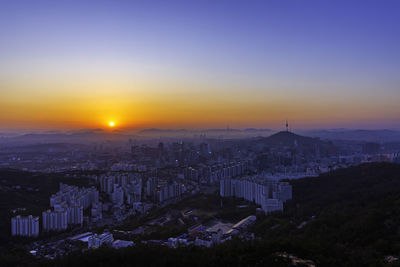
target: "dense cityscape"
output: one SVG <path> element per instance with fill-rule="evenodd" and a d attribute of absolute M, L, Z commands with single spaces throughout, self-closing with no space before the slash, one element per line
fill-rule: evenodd
<path fill-rule="evenodd" d="M 359 267 L 400 267 L 400 26 L 400 0 L 318 0 L 296 1 L 274 0 L 57 0 L 0 0 L 0 267 L 161 267 Z"/>
<path fill-rule="evenodd" d="M 139 142 L 128 139 L 125 143 L 108 141 L 93 145 L 60 143 L 34 145 L 36 152 L 32 157 L 32 145 L 14 145 L 15 137 L 2 139 L 2 167 L 18 169 L 25 172 L 40 173 L 37 166 L 44 166 L 42 172 L 52 175 L 59 174 L 69 181 L 86 179 L 88 186 L 78 186 L 60 182 L 57 191 L 50 192 L 46 207 L 40 213 L 32 214 L 23 206 L 9 210 L 11 235 L 28 238 L 26 249 L 35 257 L 53 259 L 61 257 L 78 250 L 94 249 L 103 246 L 118 248 L 133 246 L 138 242 L 145 244 L 155 244 L 174 248 L 184 246 L 200 246 L 211 247 L 235 238 L 250 240 L 257 237 L 248 228 L 257 220 L 257 216 L 284 212 L 285 202 L 292 199 L 292 187 L 289 181 L 306 177 L 315 177 L 335 170 L 372 162 L 400 162 L 399 149 L 391 143 L 382 143 L 359 141 L 326 140 L 302 136 L 291 132 L 287 125 L 285 130 L 263 137 L 231 138 L 208 138 L 204 135 L 188 139 L 168 138 L 156 141 L 150 138 Z M 221 219 L 205 206 L 200 209 L 183 205 L 180 209 L 164 212 L 165 207 L 184 203 L 188 199 L 203 196 L 221 199 L 214 204 L 223 208 L 224 202 L 230 199 L 238 199 L 237 208 L 252 212 L 237 212 L 244 216 L 236 220 Z M 153 239 L 151 233 L 167 229 L 176 223 L 181 226 L 177 232 L 161 239 Z M 17 184 L 7 189 L 11 191 L 40 191 L 36 188 L 25 188 Z M 135 227 L 128 227 L 133 220 Z M 302 227 L 308 222 L 303 222 L 298 227 Z"/>

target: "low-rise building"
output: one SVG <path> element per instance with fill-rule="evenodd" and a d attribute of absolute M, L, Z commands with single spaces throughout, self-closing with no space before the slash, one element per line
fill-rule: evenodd
<path fill-rule="evenodd" d="M 115 240 L 112 244 L 112 247 L 117 249 L 122 248 L 133 246 L 134 246 L 134 242 L 132 241 L 119 240 Z"/>
<path fill-rule="evenodd" d="M 110 245 L 113 243 L 114 239 L 112 234 L 110 233 L 105 233 L 98 235 L 96 234 L 89 237 L 88 242 L 88 248 L 97 248 L 104 244 L 108 244 Z"/>

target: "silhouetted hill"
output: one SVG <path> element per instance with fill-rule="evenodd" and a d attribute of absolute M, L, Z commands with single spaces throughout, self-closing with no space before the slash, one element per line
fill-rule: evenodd
<path fill-rule="evenodd" d="M 290 132 L 285 131 L 281 131 L 268 137 L 264 137 L 260 138 L 260 142 L 261 141 L 268 145 L 275 146 L 284 146 L 303 145 L 310 145 L 323 143 L 317 138 L 315 138 L 303 136 Z"/>
<path fill-rule="evenodd" d="M 313 206 L 313 210 L 317 211 L 331 205 L 336 205 L 340 203 L 364 204 L 377 201 L 391 195 L 400 194 L 400 164 L 380 163 L 371 163 L 349 168 L 338 170 L 334 172 L 324 174 L 319 177 L 310 178 L 306 178 L 290 181 L 294 188 L 294 200 L 297 204 Z"/>

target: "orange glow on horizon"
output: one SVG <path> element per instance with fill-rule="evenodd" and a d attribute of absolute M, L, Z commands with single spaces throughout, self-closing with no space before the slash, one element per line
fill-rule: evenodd
<path fill-rule="evenodd" d="M 345 127 L 357 123 L 358 127 L 379 124 L 385 119 L 386 126 L 398 120 L 398 104 L 395 97 L 372 100 L 368 95 L 342 97 L 329 92 L 311 97 L 307 94 L 301 95 L 291 92 L 270 88 L 264 90 L 235 88 L 235 94 L 228 88 L 223 85 L 206 85 L 193 83 L 165 82 L 162 86 L 156 82 L 118 80 L 109 78 L 104 80 L 79 82 L 64 81 L 42 82 L 33 80 L 28 82 L 24 81 L 4 84 L 0 85 L 0 90 L 14 90 L 0 97 L 0 128 L 43 129 L 94 129 L 117 130 L 149 128 L 217 128 L 229 126 L 239 128 L 255 127 L 264 128 L 279 127 L 287 117 L 301 127 Z M 51 90 L 51 88 L 60 88 L 60 90 Z"/>

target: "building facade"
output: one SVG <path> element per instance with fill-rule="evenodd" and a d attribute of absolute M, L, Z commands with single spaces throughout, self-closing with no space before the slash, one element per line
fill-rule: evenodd
<path fill-rule="evenodd" d="M 66 210 L 62 210 L 56 211 L 47 210 L 42 213 L 42 225 L 43 231 L 62 231 L 67 229 L 68 225 L 68 219 L 67 212 Z"/>
<path fill-rule="evenodd" d="M 39 233 L 39 217 L 34 216 L 30 215 L 26 217 L 23 217 L 19 215 L 17 216 L 12 218 L 11 221 L 11 232 L 12 236 L 38 237 Z"/>

